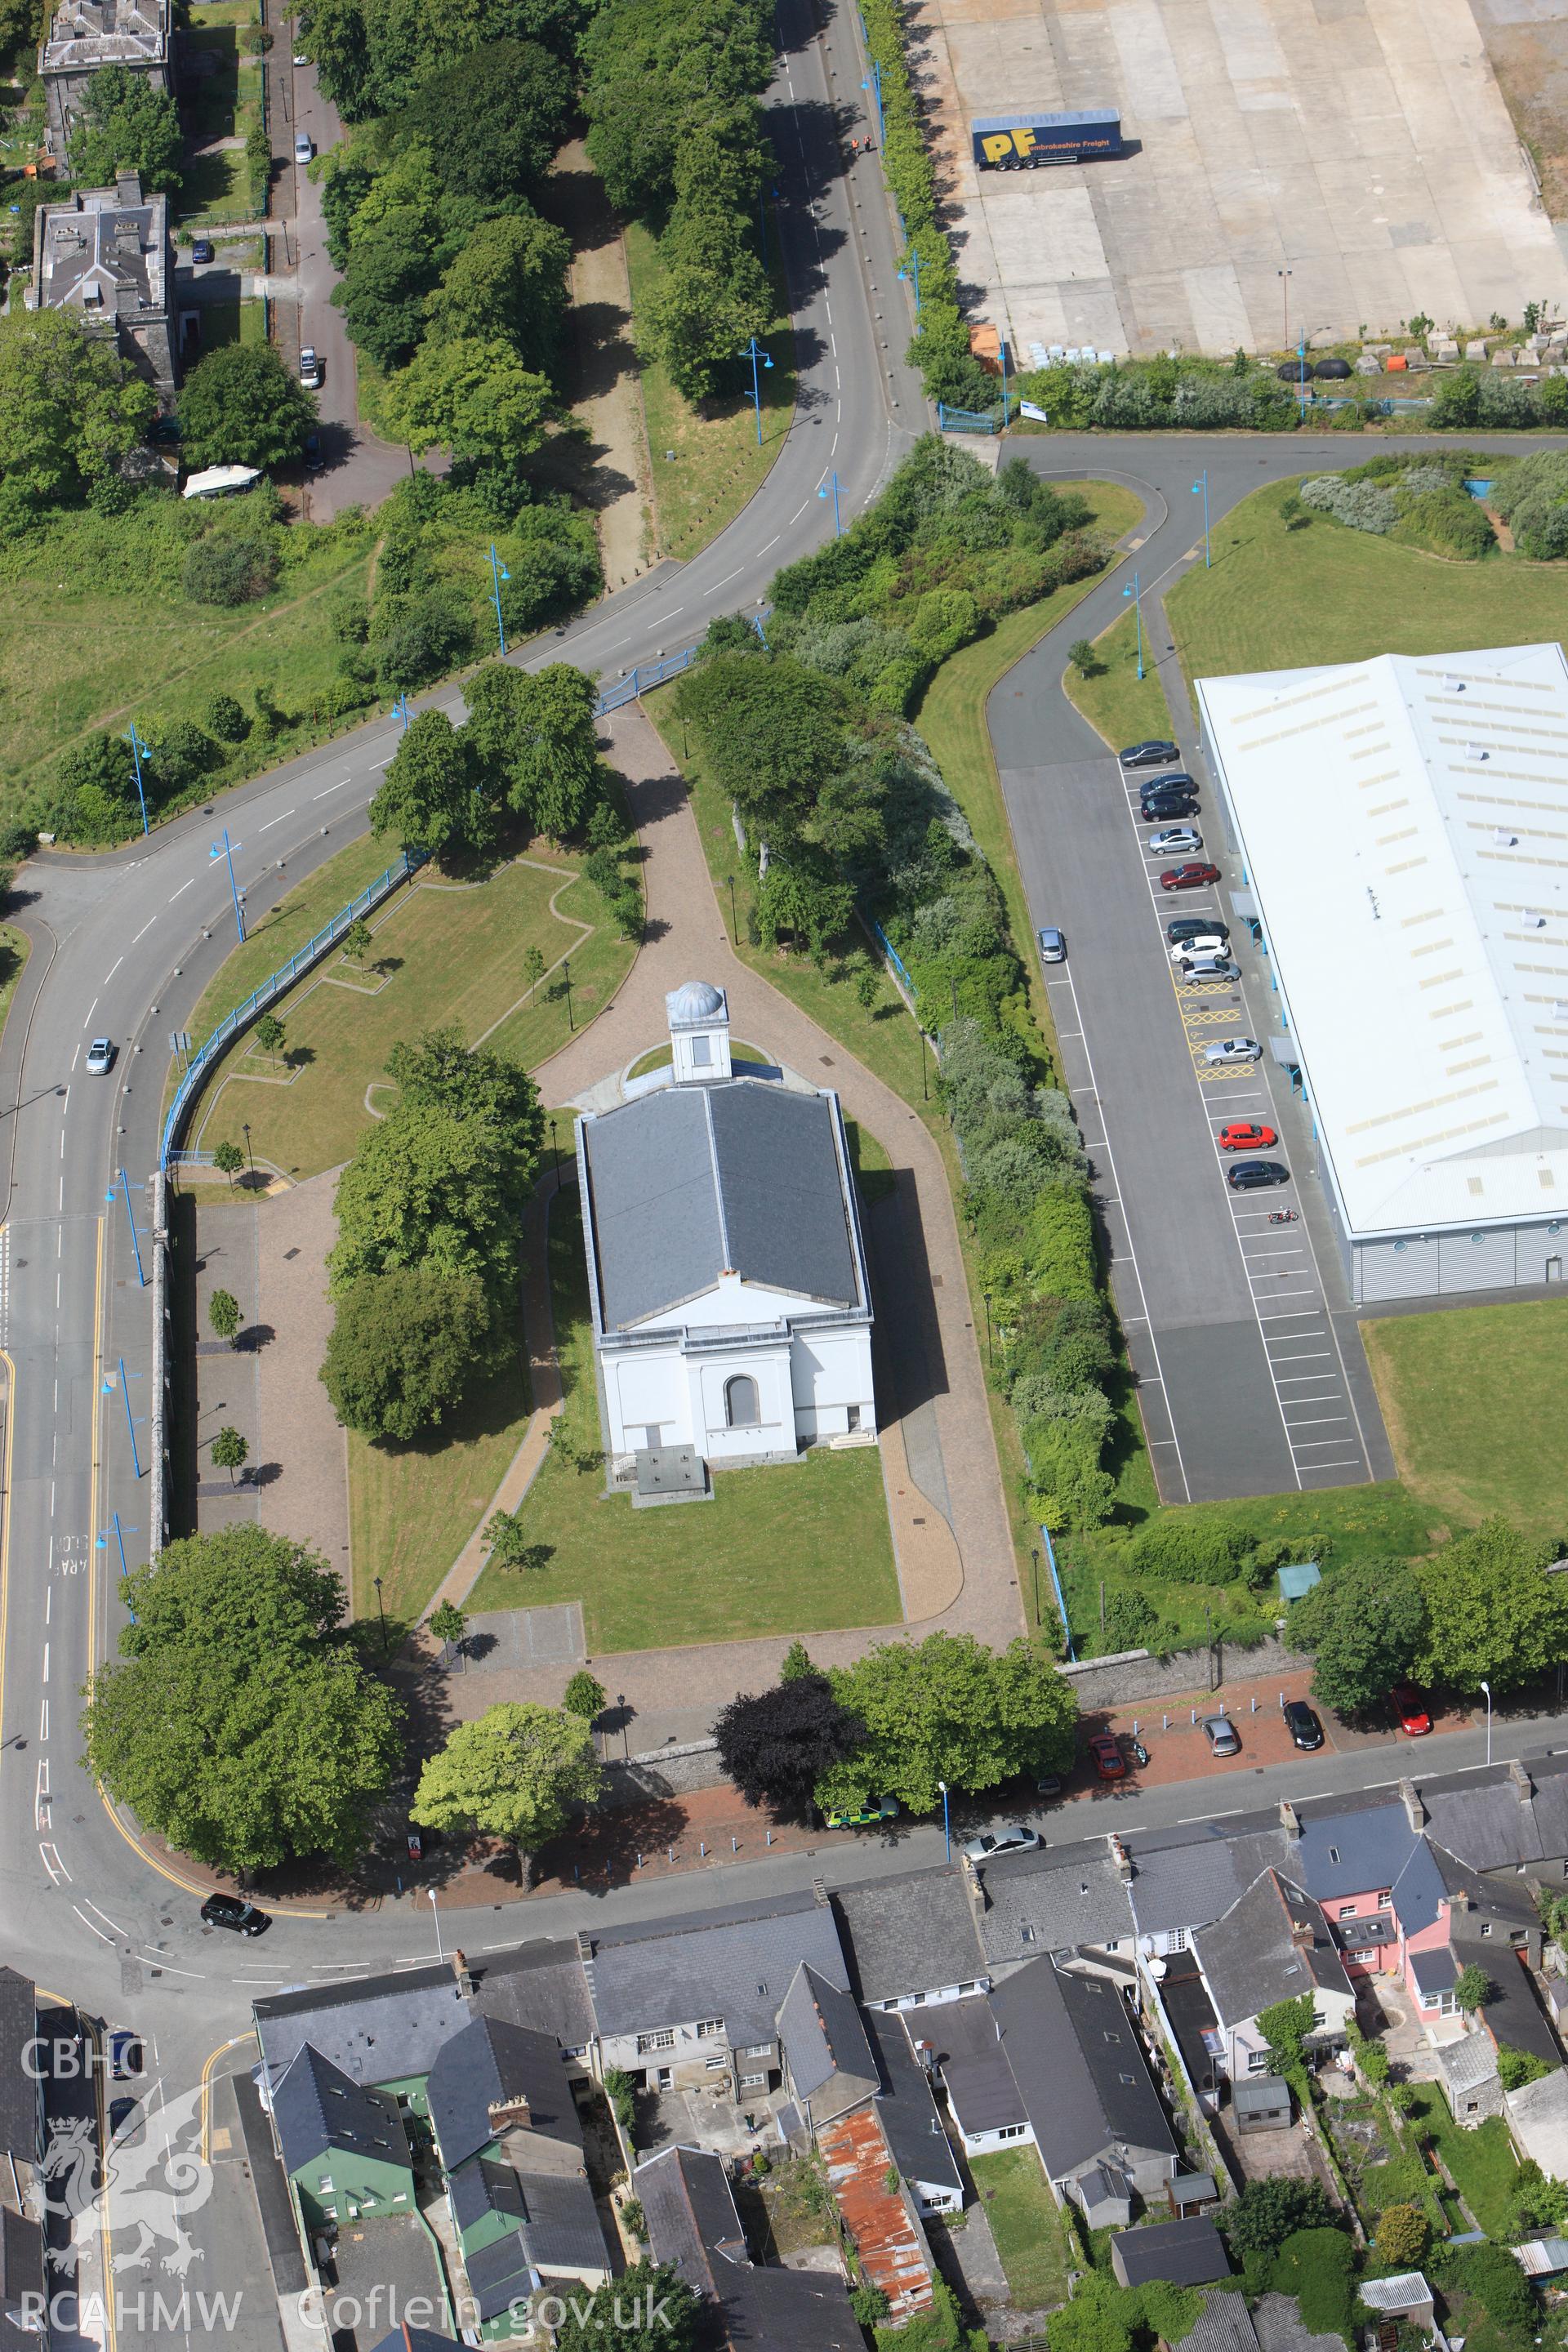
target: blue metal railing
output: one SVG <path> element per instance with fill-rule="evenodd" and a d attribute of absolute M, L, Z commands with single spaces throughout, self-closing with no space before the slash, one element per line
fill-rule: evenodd
<path fill-rule="evenodd" d="M 238 1034 L 320 959 L 356 919 L 373 910 L 426 861 L 426 853 L 404 849 L 397 862 L 354 897 L 312 940 L 268 977 L 250 996 L 228 1013 L 191 1058 L 164 1122 L 159 1164 L 167 1167 L 183 1118 L 212 1066 Z"/>
<path fill-rule="evenodd" d="M 916 994 L 915 985 L 910 973 L 879 922 L 873 917 L 863 916 L 886 956 L 895 970 L 912 1002 Z"/>
<path fill-rule="evenodd" d="M 991 435 L 1001 429 L 1002 422 L 1000 412 L 984 414 L 949 406 L 938 402 L 939 431 L 963 432 Z"/>
<path fill-rule="evenodd" d="M 601 694 L 595 707 L 595 716 L 606 715 L 637 698 L 641 693 L 666 681 L 688 668 L 696 658 L 697 647 L 689 646 L 673 655 L 661 657 L 654 663 L 635 667 L 625 679 Z"/>
<path fill-rule="evenodd" d="M 1049 1531 L 1042 1525 L 1040 1530 L 1045 1549 L 1047 1562 L 1059 1612 L 1069 1661 L 1076 1663 L 1076 1653 L 1072 1639 L 1066 1601 L 1059 1577 Z"/>

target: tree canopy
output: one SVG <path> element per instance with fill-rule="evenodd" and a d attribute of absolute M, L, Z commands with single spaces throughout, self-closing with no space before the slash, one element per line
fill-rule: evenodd
<path fill-rule="evenodd" d="M 114 1798 L 175 1848 L 214 1866 L 247 1873 L 320 1852 L 344 1864 L 353 1861 L 365 1836 L 370 1807 L 386 1790 L 401 1759 L 401 1706 L 391 1692 L 366 1674 L 342 1627 L 347 1601 L 340 1580 L 319 1554 L 252 1524 L 238 1524 L 209 1536 L 177 1540 L 124 1580 L 124 1596 L 134 1618 L 119 1635 L 120 1657 L 94 1675 L 82 1720 L 88 1763 Z"/>
<path fill-rule="evenodd" d="M 702 2306 L 695 2292 L 669 2264 L 658 2264 L 645 2258 L 626 2269 L 615 2281 L 586 2294 L 580 2289 L 564 2298 L 564 2314 L 553 2332 L 554 2352 L 603 2352 L 609 2342 L 620 2352 L 695 2352 L 701 2338 Z"/>
<path fill-rule="evenodd" d="M 289 465 L 299 458 L 318 415 L 317 400 L 286 369 L 279 355 L 268 346 L 236 343 L 215 350 L 198 362 L 185 378 L 178 401 L 184 458 L 193 467 L 235 463 L 265 468 Z"/>
<path fill-rule="evenodd" d="M 830 1669 L 830 1686 L 842 1709 L 866 1725 L 867 1740 L 850 1759 L 827 1769 L 817 1787 L 817 1801 L 825 1807 L 862 1803 L 889 1794 L 913 1813 L 929 1811 L 940 1802 L 942 1780 L 955 1791 L 982 1791 L 1023 1770 L 1066 1770 L 1072 1758 L 1077 1719 L 1076 1699 L 1046 1652 L 1019 1637 L 999 1654 L 985 1648 L 971 1635 L 937 1632 L 918 1643 L 901 1642 L 877 1645 L 848 1667 Z"/>
<path fill-rule="evenodd" d="M 181 184 L 180 167 L 184 145 L 174 98 L 166 91 L 156 89 L 148 76 L 116 62 L 101 66 L 89 78 L 70 141 L 72 178 L 85 185 L 111 185 L 120 172 L 137 172 L 144 194 L 177 192 Z"/>
<path fill-rule="evenodd" d="M 1417 1564 L 1414 1576 L 1426 1604 L 1427 1632 L 1416 1664 L 1423 1679 L 1470 1693 L 1487 1679 L 1495 1692 L 1509 1691 L 1540 1675 L 1568 1653 L 1568 1579 L 1543 1575 L 1543 1569 L 1559 1555 L 1557 1543 L 1531 1543 L 1504 1519 L 1493 1517 Z"/>
<path fill-rule="evenodd" d="M 515 345 L 500 334 L 428 341 L 387 387 L 384 405 L 391 429 L 416 453 L 441 444 L 458 456 L 484 462 L 529 455 L 543 446 L 548 425 L 564 413 L 547 377 L 526 367 Z"/>
<path fill-rule="evenodd" d="M 439 1424 L 463 1396 L 477 1373 L 493 1365 L 497 1347 L 490 1304 L 479 1274 L 454 1277 L 423 1264 L 363 1276 L 348 1285 L 340 1299 L 321 1373 L 340 1423 L 372 1438 L 407 1442 Z"/>
<path fill-rule="evenodd" d="M 570 1803 L 595 1801 L 602 1790 L 603 1776 L 589 1722 L 576 1714 L 531 1703 L 503 1702 L 455 1729 L 441 1750 L 426 1762 L 410 1811 L 414 1821 L 437 1829 L 478 1831 L 505 1838 L 524 1851 L 534 1851 L 565 1828 Z"/>
<path fill-rule="evenodd" d="M 473 824 L 473 789 L 465 730 L 456 729 L 445 710 L 421 710 L 408 724 L 368 809 L 372 832 L 393 835 L 405 847 L 432 853 L 468 837 Z"/>
<path fill-rule="evenodd" d="M 90 338 L 61 310 L 29 311 L 17 307 L 0 320 L 0 490 L 7 506 L 24 512 L 79 497 L 117 466 L 143 437 L 156 413 L 155 394 L 104 341 Z"/>
<path fill-rule="evenodd" d="M 1318 2180 L 1281 2176 L 1246 2180 L 1238 2197 L 1222 2210 L 1219 2222 L 1237 2256 L 1272 2256 L 1289 2238 L 1298 2231 L 1327 2226 L 1333 2218 L 1324 2191 Z"/>
<path fill-rule="evenodd" d="M 1289 1639 L 1314 1654 L 1313 1694 L 1324 1706 L 1352 1717 L 1384 1703 L 1391 1688 L 1413 1671 L 1426 1637 L 1427 1613 L 1423 1591 L 1405 1562 L 1373 1558 L 1335 1568 L 1289 1610 Z"/>
<path fill-rule="evenodd" d="M 769 1807 L 788 1819 L 810 1820 L 817 1784 L 834 1768 L 850 1760 L 865 1738 L 864 1727 L 838 1702 L 826 1675 L 807 1671 L 759 1694 L 739 1696 L 721 1712 L 713 1727 L 722 1769 L 750 1804 Z"/>
<path fill-rule="evenodd" d="M 603 797 L 604 782 L 596 740 L 595 684 L 584 672 L 564 664 L 551 664 L 533 673 L 497 661 L 484 665 L 468 682 L 465 694 L 469 716 L 463 734 L 488 793 L 524 818 L 533 831 L 558 840 L 580 830 Z"/>

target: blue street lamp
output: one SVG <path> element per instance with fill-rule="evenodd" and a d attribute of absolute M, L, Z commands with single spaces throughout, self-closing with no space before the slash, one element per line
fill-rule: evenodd
<path fill-rule="evenodd" d="M 400 718 L 404 732 L 406 732 L 411 716 L 406 693 L 401 693 L 397 698 L 393 707 L 393 715 Z"/>
<path fill-rule="evenodd" d="M 1205 569 L 1213 565 L 1210 536 L 1207 468 L 1204 467 L 1200 480 L 1192 486 L 1194 495 L 1202 494 L 1204 508 L 1204 521 Z"/>
<path fill-rule="evenodd" d="M 510 572 L 499 558 L 493 541 L 489 548 L 489 557 L 491 562 L 493 599 L 497 618 L 500 655 L 505 657 L 507 649 L 500 589 L 500 583 L 510 580 Z"/>
<path fill-rule="evenodd" d="M 1306 349 L 1304 338 L 1298 345 L 1299 373 L 1299 394 L 1301 415 L 1304 420 L 1310 403 L 1310 396 L 1306 388 Z"/>
<path fill-rule="evenodd" d="M 1005 431 L 1008 421 L 1007 349 L 1005 336 L 999 338 L 999 348 L 1002 381 L 1004 415 L 1003 425 Z"/>
<path fill-rule="evenodd" d="M 820 485 L 816 493 L 819 499 L 826 499 L 831 492 L 833 504 L 836 539 L 842 533 L 840 512 L 840 482 L 836 471 L 831 471 L 828 481 Z"/>
<path fill-rule="evenodd" d="M 1141 682 L 1145 677 L 1141 614 L 1141 582 L 1139 573 L 1135 571 L 1131 585 L 1121 590 L 1123 598 L 1131 597 L 1134 602 L 1137 631 L 1137 677 Z"/>
<path fill-rule="evenodd" d="M 942 1799 L 945 1853 L 945 1860 L 951 1864 L 951 1843 L 949 1793 L 946 1781 L 938 1781 Z"/>
<path fill-rule="evenodd" d="M 917 333 L 920 330 L 921 303 L 921 259 L 918 250 L 911 246 L 910 249 L 910 268 L 900 268 L 897 274 L 900 279 L 906 282 L 912 280 L 914 295 L 914 310 Z"/>
<path fill-rule="evenodd" d="M 151 757 L 147 745 L 141 740 L 134 720 L 122 739 L 130 744 L 132 751 L 134 776 L 138 793 L 144 835 L 150 831 L 146 808 L 142 765 L 143 758 Z"/>
<path fill-rule="evenodd" d="M 753 399 L 756 410 L 757 442 L 762 446 L 763 434 L 761 415 L 760 370 L 771 370 L 773 365 L 772 359 L 759 344 L 754 335 L 741 357 L 751 362 L 753 378 Z"/>
<path fill-rule="evenodd" d="M 226 826 L 221 842 L 211 845 L 209 850 L 209 860 L 215 860 L 220 857 L 226 858 L 230 883 L 238 939 L 242 944 L 246 937 L 241 898 L 238 892 L 233 866 L 233 848 L 244 845 L 232 845 Z"/>
<path fill-rule="evenodd" d="M 869 79 L 862 82 L 862 89 L 871 92 L 875 103 L 879 136 L 885 145 L 884 121 L 881 93 L 879 64 L 872 60 Z"/>

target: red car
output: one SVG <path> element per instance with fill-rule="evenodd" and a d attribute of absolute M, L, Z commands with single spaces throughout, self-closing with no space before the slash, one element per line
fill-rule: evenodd
<path fill-rule="evenodd" d="M 1163 871 L 1159 877 L 1161 888 L 1168 891 L 1205 887 L 1215 883 L 1220 878 L 1218 867 L 1211 863 L 1187 862 Z"/>
<path fill-rule="evenodd" d="M 1244 1150 L 1268 1149 L 1276 1145 L 1279 1139 L 1277 1132 L 1268 1126 L 1247 1121 L 1231 1121 L 1218 1130 L 1215 1140 L 1221 1150 Z"/>
<path fill-rule="evenodd" d="M 1100 1732 L 1090 1736 L 1087 1745 L 1087 1752 L 1100 1779 L 1110 1780 L 1126 1776 L 1127 1767 L 1115 1736 L 1108 1732 Z"/>
<path fill-rule="evenodd" d="M 1390 1703 L 1397 1717 L 1400 1727 L 1408 1736 L 1416 1737 L 1429 1733 L 1432 1728 L 1432 1721 L 1426 1702 L 1418 1690 L 1405 1683 L 1394 1686 L 1390 1695 Z"/>

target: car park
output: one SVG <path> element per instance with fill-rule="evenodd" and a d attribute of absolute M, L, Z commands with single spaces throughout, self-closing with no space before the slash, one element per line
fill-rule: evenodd
<path fill-rule="evenodd" d="M 1219 982 L 1231 982 L 1240 980 L 1240 968 L 1223 953 L 1215 955 L 1196 956 L 1183 961 L 1175 976 L 1180 984 Z"/>
<path fill-rule="evenodd" d="M 1267 1150 L 1276 1145 L 1279 1139 L 1277 1132 L 1269 1127 L 1253 1121 L 1237 1120 L 1228 1122 L 1220 1128 L 1215 1138 L 1217 1147 L 1222 1150 Z"/>
<path fill-rule="evenodd" d="M 1226 1180 L 1231 1188 L 1237 1191 L 1271 1188 L 1287 1183 L 1290 1181 L 1289 1170 L 1281 1162 L 1266 1160 L 1239 1161 L 1226 1169 Z"/>
<path fill-rule="evenodd" d="M 1173 742 L 1162 739 L 1149 739 L 1123 749 L 1118 756 L 1122 769 L 1139 769 L 1168 766 L 1180 757 L 1178 747 Z"/>
<path fill-rule="evenodd" d="M 1204 1049 L 1204 1061 L 1208 1067 L 1221 1067 L 1235 1065 L 1254 1064 L 1261 1058 L 1263 1049 L 1258 1042 L 1249 1037 L 1233 1037 L 1213 1042 Z"/>
<path fill-rule="evenodd" d="M 899 1801 L 888 1796 L 874 1803 L 857 1808 L 844 1808 L 826 1812 L 824 1817 L 827 1829 L 837 1829 L 875 1824 L 896 1816 L 899 1811 Z"/>
<path fill-rule="evenodd" d="M 216 247 L 210 239 L 199 237 L 193 240 L 191 254 L 193 264 L 211 264 L 216 257 Z"/>
<path fill-rule="evenodd" d="M 1410 1684 L 1398 1684 L 1390 1692 L 1390 1704 L 1395 1713 L 1401 1729 L 1411 1737 L 1426 1736 L 1432 1730 L 1432 1721 L 1428 1705 L 1423 1694 Z"/>
<path fill-rule="evenodd" d="M 296 135 L 294 142 L 294 159 L 297 166 L 308 165 L 312 159 L 314 149 L 310 137 L 302 131 Z"/>
<path fill-rule="evenodd" d="M 1324 1745 L 1324 1735 L 1321 1722 L 1316 1712 L 1305 1700 L 1287 1701 L 1282 1710 L 1283 1721 L 1295 1747 L 1300 1749 L 1314 1751 Z"/>
<path fill-rule="evenodd" d="M 1159 878 L 1160 886 L 1164 891 L 1208 887 L 1219 879 L 1219 868 L 1212 864 L 1197 862 L 1186 862 L 1161 872 Z"/>
<path fill-rule="evenodd" d="M 104 1075 L 111 1068 L 115 1056 L 116 1050 L 112 1041 L 105 1036 L 91 1040 L 85 1066 L 86 1073 L 89 1075 Z"/>
<path fill-rule="evenodd" d="M 1194 855 L 1204 847 L 1202 836 L 1195 829 L 1186 824 L 1163 827 L 1151 834 L 1146 844 L 1148 854 L 1167 856 Z"/>
<path fill-rule="evenodd" d="M 1037 1833 L 1021 1824 L 1014 1824 L 994 1832 L 985 1833 L 965 1843 L 962 1851 L 967 1860 L 977 1864 L 1005 1853 L 1033 1850 L 1040 1845 L 1041 1841 Z"/>
<path fill-rule="evenodd" d="M 1043 927 L 1038 930 L 1037 939 L 1042 964 L 1049 965 L 1064 963 L 1067 959 L 1065 937 L 1061 930 L 1053 927 Z"/>
<path fill-rule="evenodd" d="M 129 2029 L 111 2029 L 106 2036 L 105 2050 L 110 2078 L 116 2082 L 133 2079 L 144 2072 L 144 2055 L 142 2040 L 140 2034 Z"/>
<path fill-rule="evenodd" d="M 1127 1766 L 1115 1736 L 1110 1732 L 1102 1731 L 1091 1735 L 1087 1743 L 1087 1753 L 1098 1777 L 1107 1780 L 1125 1777 Z"/>
<path fill-rule="evenodd" d="M 1175 918 L 1166 925 L 1166 937 L 1173 942 L 1178 943 L 1201 937 L 1216 937 L 1222 943 L 1228 944 L 1229 934 L 1227 926 L 1216 918 L 1206 916 Z"/>
<path fill-rule="evenodd" d="M 1239 1737 L 1231 1719 L 1222 1712 L 1202 1719 L 1202 1727 L 1208 1740 L 1211 1756 L 1215 1758 L 1234 1757 L 1239 1753 L 1241 1745 Z"/>
<path fill-rule="evenodd" d="M 1194 935 L 1179 939 L 1170 949 L 1170 961 L 1176 965 L 1202 958 L 1226 955 L 1229 942 L 1216 932 L 1205 932 L 1200 929 Z"/>
<path fill-rule="evenodd" d="M 262 1934 L 270 1924 L 269 1916 L 253 1904 L 243 1898 L 215 1893 L 205 1900 L 200 1908 L 200 1917 L 205 1925 L 223 1927 L 250 1937 Z"/>

